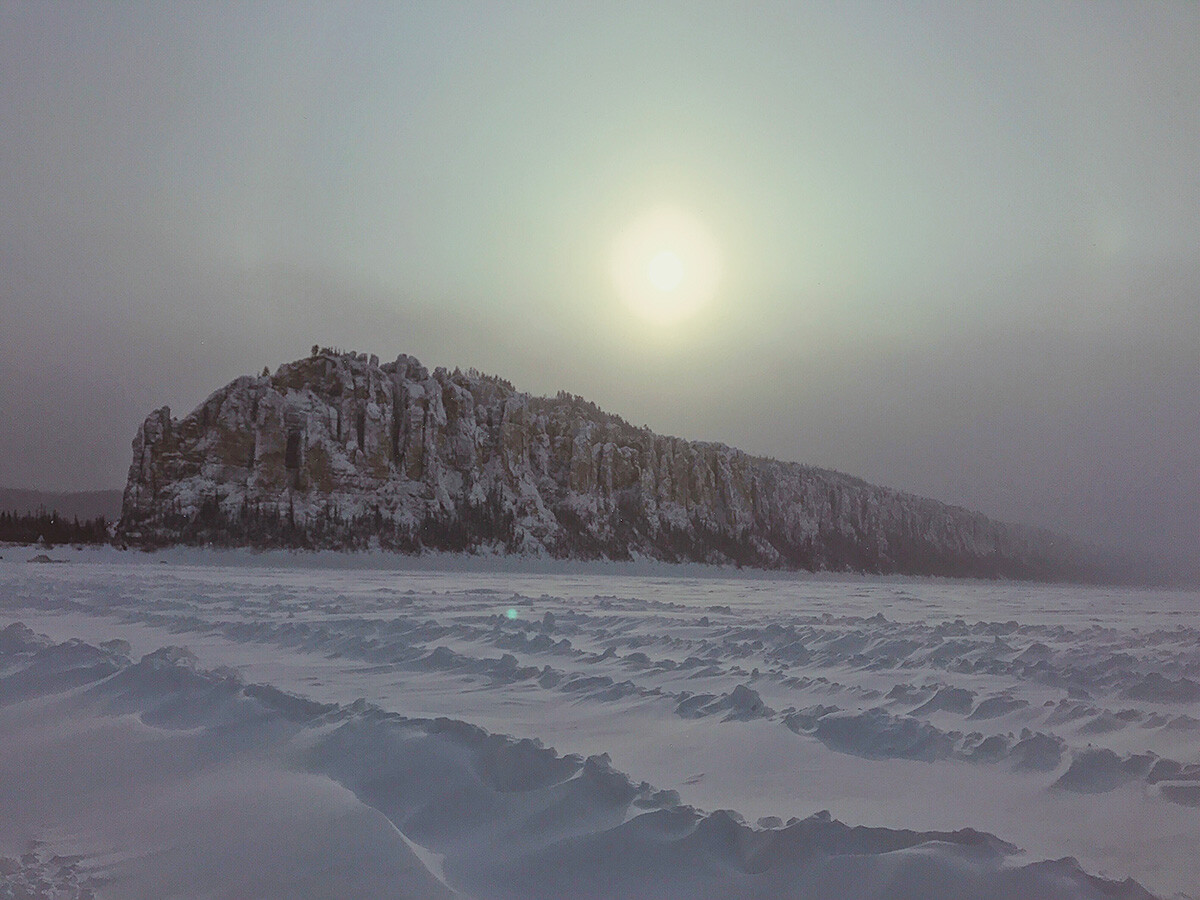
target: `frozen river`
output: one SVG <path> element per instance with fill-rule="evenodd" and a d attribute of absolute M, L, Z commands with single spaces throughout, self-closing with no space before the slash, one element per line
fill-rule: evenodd
<path fill-rule="evenodd" d="M 9 879 L 53 878 L 51 856 L 79 856 L 64 881 L 100 896 L 147 896 L 188 883 L 235 892 L 260 883 L 259 896 L 288 896 L 228 842 L 220 817 L 251 815 L 232 796 L 263 791 L 261 833 L 288 821 L 293 840 L 272 845 L 304 894 L 340 865 L 343 896 L 774 896 L 944 896 L 1062 896 L 1143 896 L 1127 877 L 1159 897 L 1200 897 L 1200 594 L 1188 592 L 853 577 L 760 577 L 718 570 L 582 566 L 523 571 L 513 562 L 185 552 L 48 551 L 63 564 L 29 563 L 37 550 L 5 547 L 0 564 L 0 628 L 20 621 L 44 640 L 10 628 L 0 677 L 8 823 L 0 828 L 0 855 L 28 858 Z M 413 742 L 409 759 L 438 759 L 417 775 L 349 727 L 360 719 L 399 728 L 439 719 L 482 728 L 450 754 Z M 56 798 L 54 759 L 74 768 L 125 744 L 148 757 L 146 783 L 130 772 L 120 796 L 88 779 Z M 198 685 L 224 685 L 226 707 L 171 679 L 122 692 L 122 704 L 84 702 L 123 678 L 146 678 L 148 670 L 193 673 Z M 359 838 L 354 853 L 311 850 L 333 808 Z M 287 725 L 221 737 L 251 703 L 266 703 Z M 187 735 L 203 744 L 194 768 L 165 766 L 153 750 Z M 95 649 L 90 664 L 54 662 L 53 644 L 76 638 Z M 483 734 L 512 737 L 482 763 Z M 180 834 L 154 817 L 209 823 Z M 462 787 L 477 777 L 495 793 L 485 802 Z M 192 655 L 158 653 L 152 666 L 137 660 L 174 644 Z M 201 704 L 178 721 L 161 710 L 193 704 Z M 196 790 L 211 800 L 207 817 L 196 811 Z"/>

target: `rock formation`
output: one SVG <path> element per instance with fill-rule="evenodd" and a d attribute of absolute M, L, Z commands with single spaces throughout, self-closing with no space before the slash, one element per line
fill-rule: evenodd
<path fill-rule="evenodd" d="M 239 377 L 179 421 L 165 408 L 152 412 L 136 434 L 120 529 L 124 541 L 146 547 L 173 543 L 355 549 L 504 551 L 559 557 L 695 561 L 781 568 L 1101 581 L 1112 576 L 1101 556 L 1045 531 L 999 523 L 974 512 L 873 485 L 833 471 L 753 456 L 720 444 L 688 441 L 636 428 L 577 396 L 533 397 L 494 376 L 426 368 L 406 354 L 382 366 L 374 356 L 314 349 L 314 354 L 259 377 Z"/>

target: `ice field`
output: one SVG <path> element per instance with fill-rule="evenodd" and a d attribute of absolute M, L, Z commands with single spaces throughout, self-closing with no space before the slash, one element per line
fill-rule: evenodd
<path fill-rule="evenodd" d="M 759 575 L 694 568 L 541 565 L 535 572 L 509 561 L 171 551 L 153 554 L 6 547 L 0 571 L 0 896 L 157 897 L 170 895 L 521 898 L 799 897 L 1200 898 L 1200 594 L 1183 592 L 915 579 Z M 40 552 L 62 563 L 30 563 Z"/>

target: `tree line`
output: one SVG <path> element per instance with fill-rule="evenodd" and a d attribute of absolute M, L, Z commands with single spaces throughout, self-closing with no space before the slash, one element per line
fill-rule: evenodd
<path fill-rule="evenodd" d="M 48 546 L 63 544 L 104 544 L 110 542 L 110 524 L 103 515 L 81 521 L 77 516 L 68 519 L 54 511 L 47 512 L 42 508 L 35 512 L 0 512 L 0 542 L 24 544 L 42 543 Z"/>

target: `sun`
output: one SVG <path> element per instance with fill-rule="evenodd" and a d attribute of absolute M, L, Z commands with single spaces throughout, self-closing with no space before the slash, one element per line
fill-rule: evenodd
<path fill-rule="evenodd" d="M 665 292 L 675 291 L 683 280 L 684 272 L 684 263 L 675 252 L 670 250 L 664 250 L 652 258 L 647 266 L 647 275 L 652 285 L 659 290 Z"/>
<path fill-rule="evenodd" d="M 706 228 L 695 218 L 679 210 L 665 206 L 652 209 L 635 219 L 615 240 L 612 255 L 612 276 L 618 295 L 624 303 L 642 318 L 664 325 L 677 323 L 694 314 L 711 300 L 716 291 L 720 272 L 720 259 L 716 242 Z"/>

